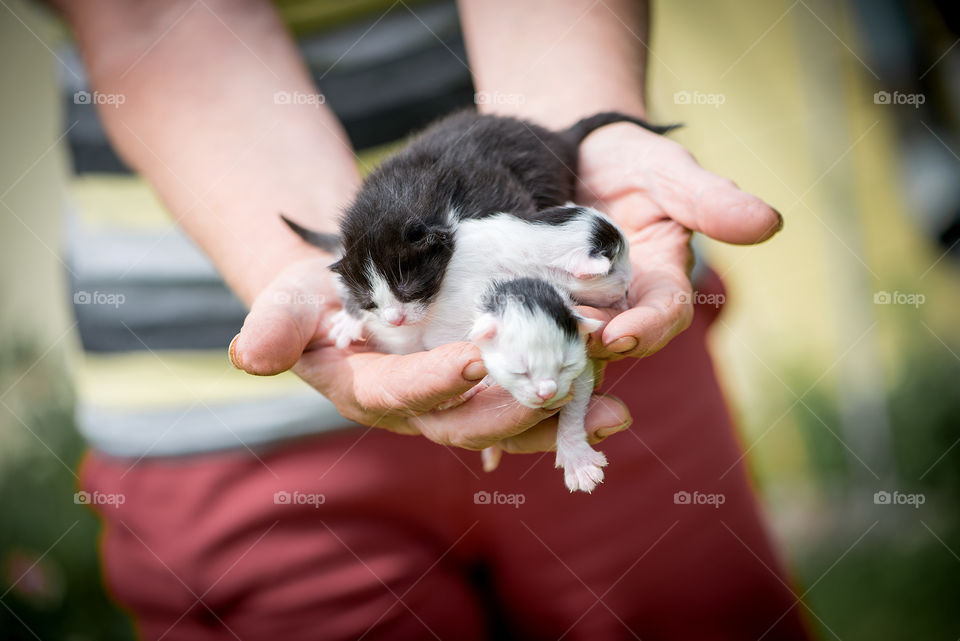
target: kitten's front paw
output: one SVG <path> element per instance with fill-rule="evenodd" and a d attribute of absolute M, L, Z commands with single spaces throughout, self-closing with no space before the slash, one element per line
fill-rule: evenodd
<path fill-rule="evenodd" d="M 566 486 L 571 492 L 582 491 L 589 493 L 593 491 L 597 485 L 603 481 L 604 475 L 602 468 L 607 465 L 607 460 L 604 454 L 591 448 L 585 441 L 582 447 L 578 446 L 572 451 L 566 448 L 558 448 L 556 463 L 556 467 L 564 469 L 564 477 Z"/>
<path fill-rule="evenodd" d="M 334 341 L 337 348 L 344 349 L 348 347 L 351 342 L 359 342 L 363 340 L 363 332 L 364 326 L 363 321 L 348 314 L 345 310 L 341 309 L 340 311 L 336 312 L 332 318 L 332 324 L 328 335 Z"/>

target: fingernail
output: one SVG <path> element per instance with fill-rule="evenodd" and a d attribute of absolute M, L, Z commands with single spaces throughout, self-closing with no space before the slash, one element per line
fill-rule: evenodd
<path fill-rule="evenodd" d="M 235 368 L 239 370 L 243 370 L 239 357 L 236 351 L 236 345 L 240 336 L 239 332 L 231 341 L 229 345 L 228 352 L 229 358 L 231 363 Z"/>
<path fill-rule="evenodd" d="M 462 377 L 468 381 L 477 381 L 482 379 L 487 373 L 484 363 L 480 359 L 469 363 L 462 371 Z"/>
<path fill-rule="evenodd" d="M 776 231 L 778 232 L 783 229 L 784 225 L 784 218 L 780 212 L 774 208 L 774 212 L 777 214 L 779 221 Z"/>
<path fill-rule="evenodd" d="M 604 439 L 616 433 L 623 431 L 633 423 L 632 418 L 617 426 L 599 428 L 595 433 L 597 438 Z"/>
<path fill-rule="evenodd" d="M 606 345 L 607 350 L 614 353 L 625 353 L 631 351 L 637 347 L 638 343 L 637 339 L 631 336 L 625 336 L 627 337 L 622 337 Z"/>

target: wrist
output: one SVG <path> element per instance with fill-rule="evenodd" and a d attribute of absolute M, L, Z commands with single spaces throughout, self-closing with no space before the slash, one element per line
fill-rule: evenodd
<path fill-rule="evenodd" d="M 614 111 L 641 118 L 646 118 L 646 110 L 642 93 L 638 87 L 633 91 L 625 91 L 621 88 L 585 90 L 573 100 L 569 99 L 569 87 L 563 90 L 516 93 L 498 89 L 481 90 L 477 92 L 476 99 L 479 113 L 518 117 L 557 130 L 566 128 L 583 118 L 605 111 Z"/>
<path fill-rule="evenodd" d="M 524 0 L 459 0 L 465 38 L 478 97 L 490 98 L 478 106 L 482 112 L 520 117 L 554 129 L 566 128 L 581 118 L 603 111 L 618 111 L 640 117 L 645 115 L 644 86 L 648 15 L 644 0 L 606 0 L 602 3 L 585 0 Z"/>

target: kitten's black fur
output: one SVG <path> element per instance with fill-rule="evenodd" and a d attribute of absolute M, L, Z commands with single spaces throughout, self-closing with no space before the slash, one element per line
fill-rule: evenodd
<path fill-rule="evenodd" d="M 604 256 L 612 262 L 618 254 L 625 249 L 625 240 L 620 230 L 609 221 L 601 218 L 595 218 L 592 223 L 591 236 L 591 256 Z"/>
<path fill-rule="evenodd" d="M 479 218 L 502 212 L 545 223 L 559 223 L 572 212 L 561 206 L 573 199 L 579 143 L 591 132 L 610 123 L 630 122 L 662 135 L 678 126 L 655 126 L 635 117 L 608 111 L 584 119 L 560 133 L 514 118 L 463 112 L 450 115 L 427 128 L 401 151 L 384 161 L 364 182 L 356 198 L 342 217 L 340 237 L 309 231 L 284 219 L 301 238 L 325 249 L 342 242 L 343 256 L 330 268 L 340 275 L 356 306 L 371 310 L 370 285 L 366 271 L 369 261 L 385 277 L 397 300 L 430 302 L 439 289 L 455 245 L 450 211 L 459 219 Z M 607 255 L 611 251 L 609 230 L 598 229 L 594 235 L 600 253 Z"/>
<path fill-rule="evenodd" d="M 491 283 L 486 293 L 483 304 L 483 311 L 489 312 L 501 317 L 506 306 L 512 303 L 521 305 L 531 312 L 541 311 L 556 323 L 566 337 L 571 340 L 579 339 L 577 317 L 554 286 L 540 279 L 524 277 L 508 280 L 496 280 Z"/>

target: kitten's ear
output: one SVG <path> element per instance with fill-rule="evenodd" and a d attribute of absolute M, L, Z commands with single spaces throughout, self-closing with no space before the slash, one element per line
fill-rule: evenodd
<path fill-rule="evenodd" d="M 491 314 L 486 313 L 481 315 L 476 319 L 469 335 L 470 341 L 478 345 L 482 345 L 489 342 L 495 338 L 500 328 L 500 320 Z"/>
<path fill-rule="evenodd" d="M 566 271 L 579 280 L 587 280 L 608 274 L 613 266 L 608 258 L 601 256 L 590 256 L 589 252 L 579 248 L 570 251 L 553 261 L 551 265 Z"/>
<path fill-rule="evenodd" d="M 603 321 L 598 320 L 577 315 L 576 318 L 580 335 L 583 336 L 591 333 L 599 329 L 604 325 Z"/>
<path fill-rule="evenodd" d="M 453 239 L 453 232 L 447 226 L 435 226 L 430 228 L 423 242 L 431 246 L 447 245 L 451 243 Z"/>
<path fill-rule="evenodd" d="M 423 240 L 429 232 L 429 228 L 426 224 L 419 220 L 410 220 L 403 226 L 402 237 L 405 242 L 413 243 L 417 243 Z"/>
<path fill-rule="evenodd" d="M 328 266 L 328 268 L 335 273 L 342 274 L 344 269 L 343 260 L 341 259 Z"/>
<path fill-rule="evenodd" d="M 452 240 L 452 231 L 447 225 L 428 225 L 418 220 L 414 220 L 407 223 L 403 230 L 402 236 L 405 241 L 414 245 L 426 248 L 449 244 Z"/>

